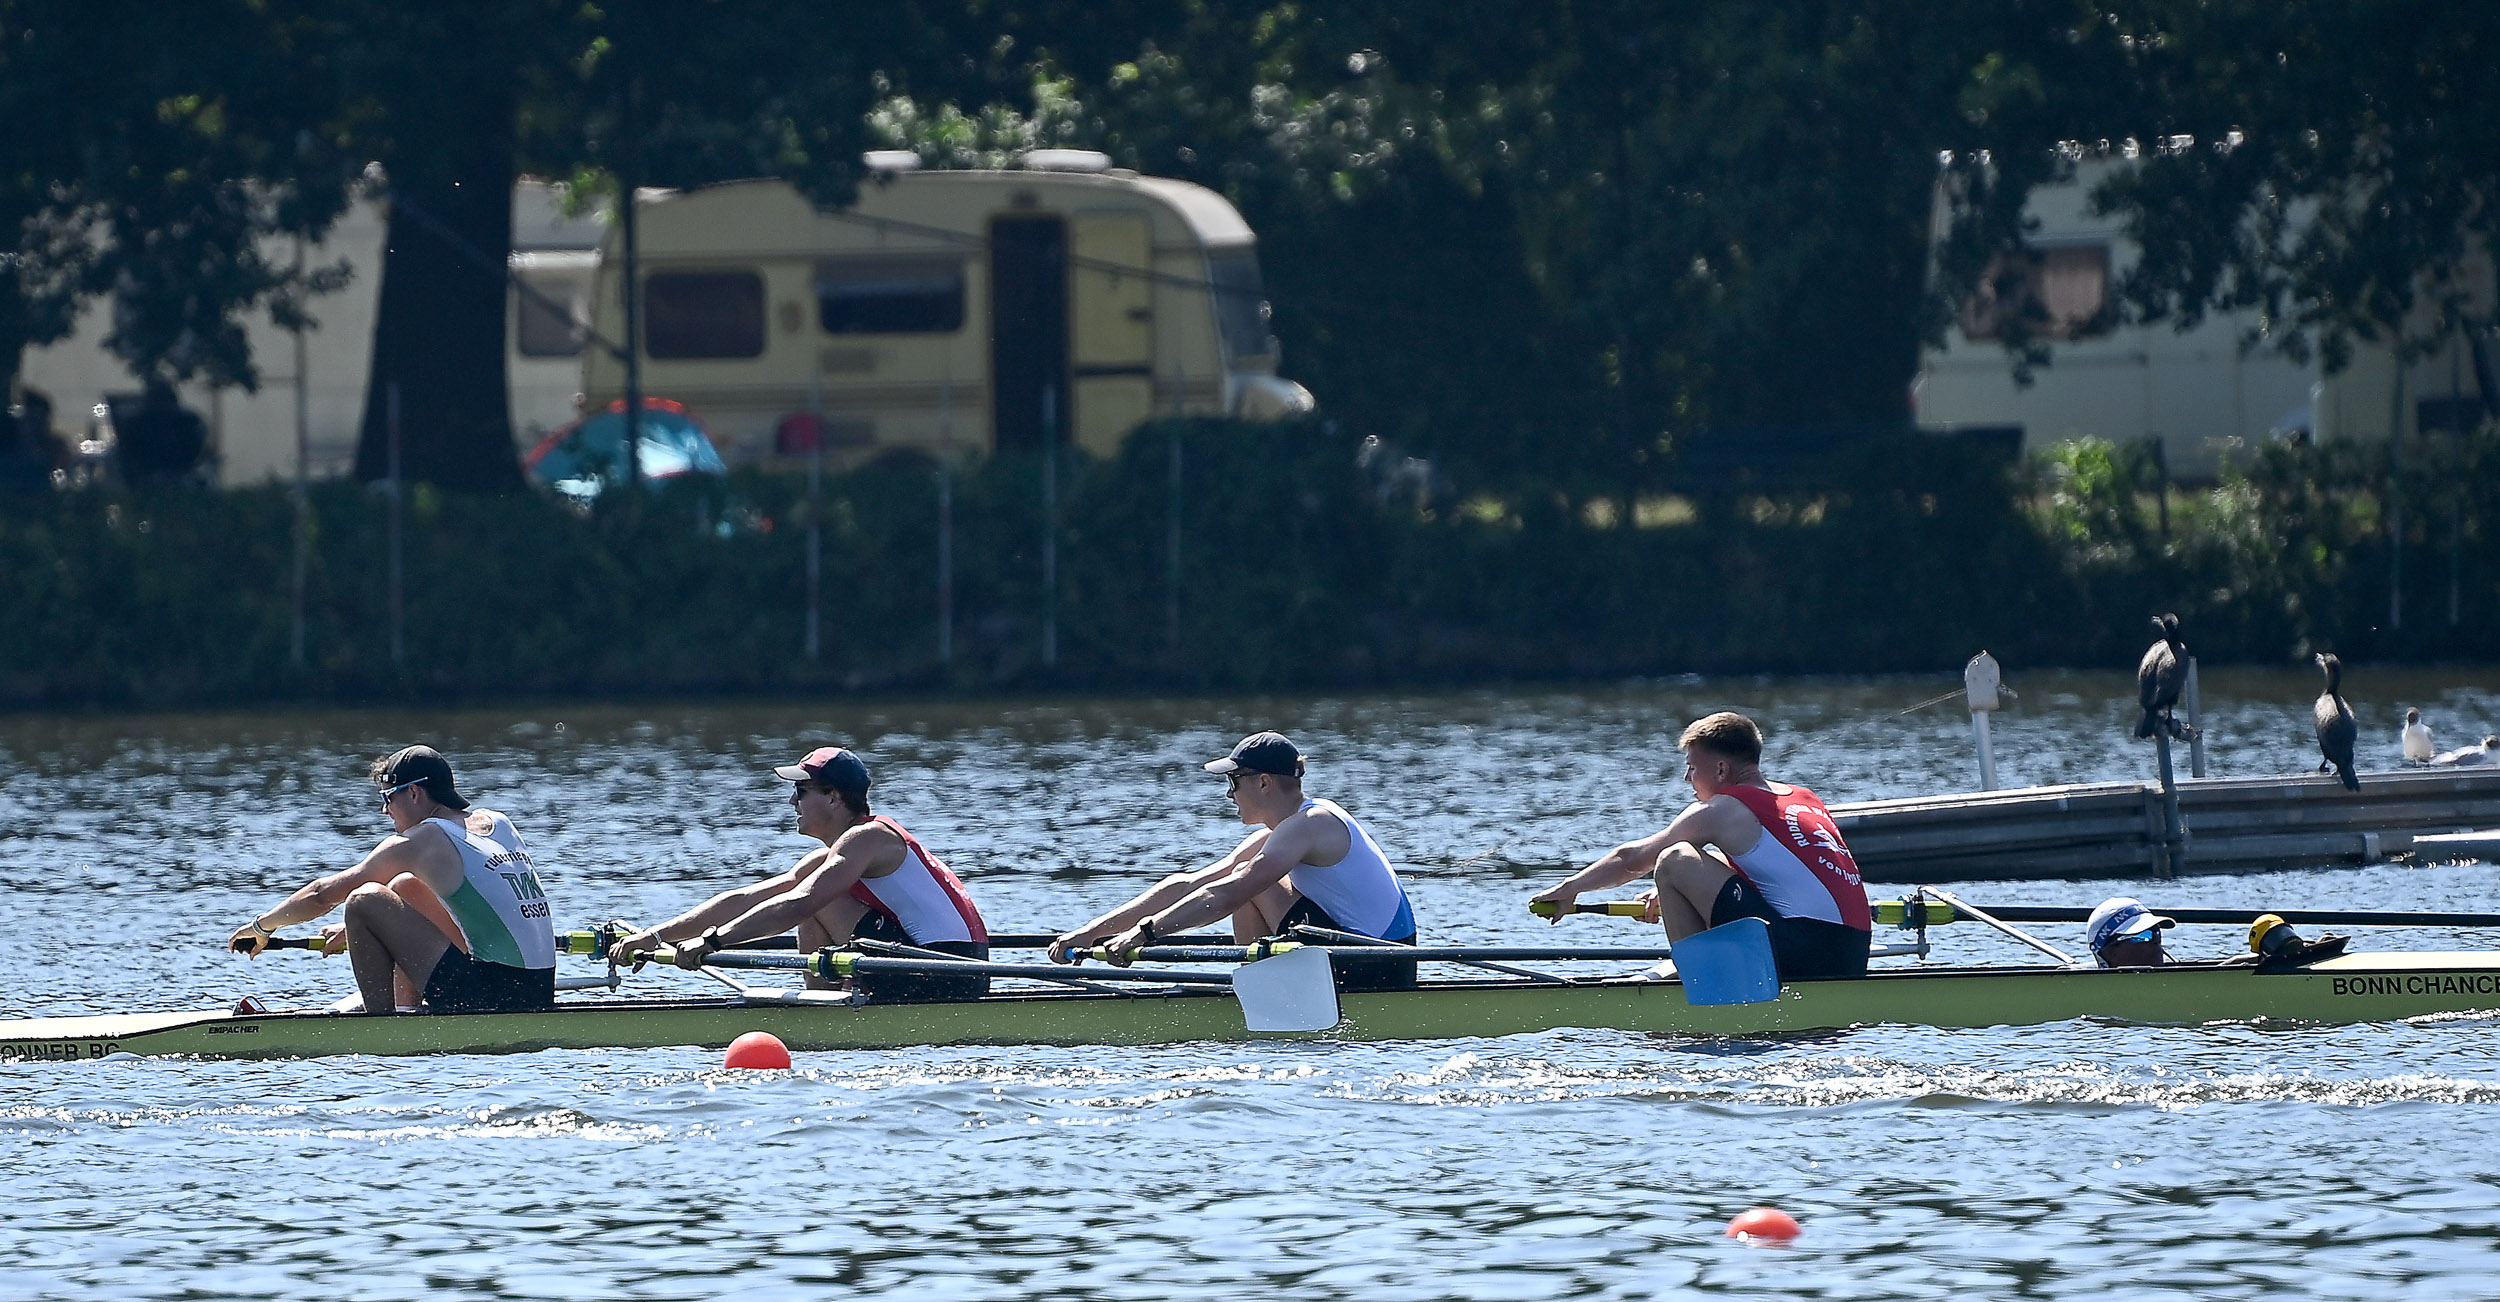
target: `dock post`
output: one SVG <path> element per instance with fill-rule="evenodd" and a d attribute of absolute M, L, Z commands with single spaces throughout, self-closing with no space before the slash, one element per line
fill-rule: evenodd
<path fill-rule="evenodd" d="M 2191 655 L 2187 660 L 2182 696 L 2191 732 L 2189 739 L 2191 776 L 2200 780 L 2208 776 L 2202 722 L 2197 659 Z"/>
<path fill-rule="evenodd" d="M 2156 729 L 2159 784 L 2163 803 L 2163 839 L 2154 856 L 2154 871 L 2158 879 L 2169 880 L 2177 876 L 2183 860 L 2184 834 L 2167 730 Z"/>
<path fill-rule="evenodd" d="M 1980 791 L 1996 791 L 2000 786 L 1993 756 L 1990 718 L 2000 703 L 2001 674 L 1998 664 L 1984 649 L 1968 662 L 1965 669 L 1966 698 L 1973 723 L 1980 769 Z"/>

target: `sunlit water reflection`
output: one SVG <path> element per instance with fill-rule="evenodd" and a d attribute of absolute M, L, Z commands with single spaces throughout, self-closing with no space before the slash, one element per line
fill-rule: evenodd
<path fill-rule="evenodd" d="M 794 1072 L 727 1073 L 699 1049 L 248 1064 L 137 1060 L 0 1070 L 0 1296 L 644 1297 L 956 1296 L 1473 1298 L 1677 1296 L 1902 1298 L 2495 1296 L 2500 1090 L 2489 1017 L 2358 1027 L 2054 1025 L 1960 1032 L 1889 1026 L 1810 1036 L 1707 1042 L 1574 1029 L 1481 1042 L 802 1054 Z M 878 764 L 880 801 L 963 873 L 1000 929 L 1048 929 L 1110 904 L 1150 874 L 1215 854 L 1239 834 L 1200 763 L 1255 726 L 1281 726 L 1313 754 L 1313 788 L 1353 806 L 1411 870 L 1419 911 L 1436 939 L 1537 941 L 1554 935 L 1520 909 L 1532 886 L 1673 812 L 1673 736 L 1686 718 L 1722 706 L 1755 711 L 1773 728 L 1773 769 L 1838 801 L 1965 788 L 1972 768 L 1966 717 L 1949 707 L 1899 714 L 1949 682 L 1712 682 L 1387 698 L 513 708 L 442 715 L 344 713 L 0 720 L 0 889 L 19 924 L 0 954 L 0 1016 L 325 1000 L 347 985 L 343 966 L 288 953 L 252 965 L 216 953 L 217 938 L 313 870 L 346 863 L 382 829 L 360 770 L 373 754 L 421 736 L 450 752 L 468 785 L 531 836 L 566 922 L 659 915 L 798 853 L 771 765 L 826 739 L 856 743 Z M 1969 899 L 2084 904 L 2123 891 L 2167 905 L 2493 909 L 2485 866 L 2382 867 L 2153 883 L 1969 884 Z M 2149 758 L 2121 734 L 2131 683 L 2112 675 L 2038 675 L 1995 731 L 2009 773 L 2034 782 L 2134 777 Z M 2307 678 L 2216 673 L 2205 684 L 2217 773 L 2305 770 Z M 2367 769 L 2395 765 L 2395 726 L 2410 703 L 2457 745 L 2500 721 L 2492 682 L 2356 680 Z M 1786 1207 L 1807 1229 L 1789 1248 L 1742 1247 L 1719 1234 L 1729 1216 L 1759 1202 Z M 1937 934 L 1952 959 L 2017 959 L 2012 941 L 1955 930 Z M 2228 928 L 2185 928 L 2178 949 L 2218 955 L 2238 943 Z M 2410 932 L 2385 944 L 2500 944 L 2500 934 Z M 1578 918 L 1562 936 L 1631 941 L 1630 923 Z M 698 990 L 697 978 L 651 973 L 650 988 Z"/>

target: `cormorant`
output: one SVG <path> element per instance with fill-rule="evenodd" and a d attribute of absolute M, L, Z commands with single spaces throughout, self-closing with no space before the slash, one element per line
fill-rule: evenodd
<path fill-rule="evenodd" d="M 2321 653 L 2313 657 L 2326 679 L 2325 691 L 2315 700 L 2313 710 L 2317 739 L 2323 759 L 2319 770 L 2333 769 L 2348 789 L 2359 791 L 2360 785 L 2354 771 L 2354 747 L 2357 734 L 2357 723 L 2350 707 L 2339 694 L 2341 667 L 2337 655 Z"/>
<path fill-rule="evenodd" d="M 2420 711 L 2416 708 L 2407 708 L 2406 721 L 2401 734 L 2402 753 L 2405 760 L 2414 763 L 2428 763 L 2434 758 L 2435 748 L 2430 731 L 2421 721 Z"/>
<path fill-rule="evenodd" d="M 2159 729 L 2176 739 L 2187 740 L 2191 733 L 2171 715 L 2185 682 L 2185 647 L 2179 636 L 2177 615 L 2165 613 L 2151 619 L 2161 638 L 2149 647 L 2139 664 L 2139 698 L 2144 714 L 2133 734 L 2139 739 L 2153 737 Z"/>

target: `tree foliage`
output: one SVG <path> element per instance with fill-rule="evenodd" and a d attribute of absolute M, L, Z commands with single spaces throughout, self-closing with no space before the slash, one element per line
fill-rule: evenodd
<path fill-rule="evenodd" d="M 2124 284 L 2128 301 L 2142 318 L 2191 325 L 2213 310 L 2253 311 L 2266 342 L 2301 356 L 2319 349 L 2330 368 L 2343 365 L 2357 340 L 2378 341 L 2412 357 L 2459 336 L 2489 342 L 2495 324 L 2490 275 L 2500 224 L 2500 8 L 2401 1 L 2312 0 L 2290 5 L 2242 0 L 2144 0 L 2113 15 L 2136 98 L 2124 132 L 2144 157 L 2107 181 L 2098 198 L 2143 249 L 2143 259 Z M 2485 354 L 2480 378 L 2489 409 L 2500 410 Z"/>

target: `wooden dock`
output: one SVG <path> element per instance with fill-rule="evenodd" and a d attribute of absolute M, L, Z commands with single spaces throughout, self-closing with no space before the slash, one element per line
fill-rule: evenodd
<path fill-rule="evenodd" d="M 2157 782 L 2045 787 L 1836 805 L 1832 812 L 1867 881 L 1886 883 L 2160 876 L 2164 872 L 2162 796 Z M 2410 851 L 2415 837 L 2500 827 L 2500 766 L 2362 774 L 2360 792 L 2347 791 L 2331 776 L 2181 780 L 2177 787 L 2187 836 L 2179 867 L 2188 874 L 2226 873 L 2380 863 Z"/>

